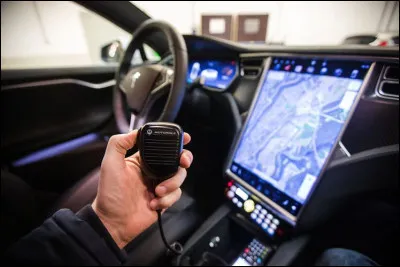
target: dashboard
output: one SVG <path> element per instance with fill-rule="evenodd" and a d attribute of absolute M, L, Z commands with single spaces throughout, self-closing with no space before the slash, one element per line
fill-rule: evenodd
<path fill-rule="evenodd" d="M 189 63 L 187 77 L 187 83 L 192 84 L 195 80 L 199 78 L 199 82 L 206 88 L 211 89 L 218 91 L 223 91 L 227 89 L 231 84 L 236 77 L 238 72 L 238 68 L 236 60 L 191 60 Z"/>
<path fill-rule="evenodd" d="M 281 47 L 247 46 L 205 37 L 185 36 L 190 57 L 187 78 L 189 84 L 204 75 L 204 85 L 191 92 L 193 97 L 190 106 L 193 111 L 189 119 L 218 129 L 225 137 L 220 141 L 229 146 L 224 168 L 226 177 L 229 181 L 225 192 L 233 204 L 242 210 L 250 210 L 248 203 L 257 203 L 282 224 L 297 225 L 310 214 L 318 203 L 311 198 L 323 191 L 315 189 L 321 182 L 321 176 L 332 162 L 349 159 L 377 149 L 386 150 L 399 144 L 399 79 L 398 75 L 399 61 L 398 50 L 394 48 L 354 47 Z M 269 235 L 277 230 L 267 225 L 274 219 L 264 218 L 266 213 L 248 215 L 249 220 L 263 228 Z M 359 185 L 348 182 L 348 187 L 330 187 L 324 194 L 338 197 L 344 192 L 361 190 Z M 369 177 L 367 170 L 365 180 L 372 181 L 375 177 Z M 207 93 L 210 88 L 222 94 Z M 378 183 L 390 183 L 389 178 Z M 315 215 L 307 218 L 324 218 Z M 374 168 L 372 163 L 364 168 Z M 388 173 L 395 172 L 389 167 Z M 337 177 L 338 182 L 345 178 Z M 232 60 L 219 60 L 223 58 Z"/>

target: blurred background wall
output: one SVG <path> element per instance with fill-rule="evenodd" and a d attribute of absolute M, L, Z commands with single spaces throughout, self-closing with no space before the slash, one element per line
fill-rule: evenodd
<path fill-rule="evenodd" d="M 394 1 L 338 1 L 319 2 L 303 1 L 240 1 L 236 2 L 186 1 L 182 2 L 174 1 L 130 1 L 153 18 L 169 21 L 182 33 L 199 33 L 202 14 L 228 14 L 232 15 L 260 13 L 268 14 L 268 21 L 266 42 L 275 43 L 283 43 L 287 45 L 339 45 L 348 35 L 389 31 L 399 31 L 399 5 Z M 58 2 L 32 1 L 1 1 L 1 61 L 2 69 L 9 68 L 26 68 L 34 65 L 42 67 L 51 66 L 81 66 L 104 64 L 100 58 L 100 48 L 103 44 L 118 39 L 129 40 L 130 34 L 120 29 L 104 19 L 73 2 L 65 1 Z"/>
<path fill-rule="evenodd" d="M 399 7 L 395 1 L 233 1 L 229 2 L 215 1 L 188 1 L 184 2 L 174 1 L 131 1 L 148 14 L 156 18 L 171 21 L 182 33 L 189 33 L 194 29 L 199 32 L 201 20 L 201 14 L 253 14 L 267 13 L 269 17 L 267 33 L 267 42 L 283 42 L 287 45 L 337 45 L 346 37 L 353 34 L 372 33 L 380 31 L 399 31 Z M 394 14 L 390 20 L 391 13 L 394 8 Z"/>

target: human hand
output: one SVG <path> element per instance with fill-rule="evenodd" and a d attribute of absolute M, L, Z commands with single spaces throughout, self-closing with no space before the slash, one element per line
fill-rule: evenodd
<path fill-rule="evenodd" d="M 159 209 L 163 210 L 174 204 L 181 197 L 181 191 L 180 187 L 186 177 L 186 168 L 189 168 L 193 160 L 193 156 L 191 152 L 187 150 L 183 150 L 180 160 L 180 166 L 177 173 L 172 177 L 164 181 L 157 186 L 155 190 L 157 197 L 149 192 L 143 181 L 143 175 L 140 166 L 140 156 L 138 152 L 129 157 L 125 158 L 126 152 L 133 147 L 136 141 L 137 133 L 137 129 L 129 133 L 116 135 L 110 138 L 101 166 L 100 177 L 98 188 L 97 195 L 92 205 L 93 209 L 120 248 L 122 248 L 157 220 L 157 214 L 155 211 Z M 184 145 L 188 144 L 191 138 L 189 134 L 184 133 Z"/>

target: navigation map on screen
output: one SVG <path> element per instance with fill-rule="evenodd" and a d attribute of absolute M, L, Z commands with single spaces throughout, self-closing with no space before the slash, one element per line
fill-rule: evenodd
<path fill-rule="evenodd" d="M 324 61 L 306 60 L 289 61 L 276 59 L 267 73 L 254 107 L 234 156 L 231 171 L 245 179 L 249 180 L 253 186 L 295 215 L 308 196 L 345 122 L 360 89 L 369 64 L 358 63 L 347 68 L 337 67 L 338 62 L 332 63 Z"/>

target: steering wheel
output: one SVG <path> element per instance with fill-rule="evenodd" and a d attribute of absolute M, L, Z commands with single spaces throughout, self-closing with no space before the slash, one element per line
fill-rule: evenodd
<path fill-rule="evenodd" d="M 182 104 L 185 92 L 185 81 L 187 70 L 187 53 L 185 41 L 182 36 L 173 26 L 166 22 L 154 20 L 147 20 L 139 26 L 133 34 L 132 39 L 127 48 L 121 60 L 119 68 L 116 73 L 116 83 L 113 94 L 113 109 L 118 129 L 121 133 L 125 133 L 133 129 L 140 127 L 150 120 L 150 114 L 154 110 L 156 101 L 167 94 L 168 96 L 160 116 L 154 120 L 170 122 L 174 121 Z M 135 51 L 140 47 L 147 36 L 156 32 L 162 32 L 168 41 L 168 46 L 174 62 L 173 68 L 159 64 L 145 64 L 137 67 L 131 68 L 131 62 Z M 131 115 L 129 124 L 125 109 L 128 109 Z"/>

